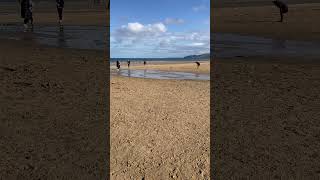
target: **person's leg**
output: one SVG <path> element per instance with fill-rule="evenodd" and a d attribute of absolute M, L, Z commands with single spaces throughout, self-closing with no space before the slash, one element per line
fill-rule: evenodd
<path fill-rule="evenodd" d="M 24 19 L 24 27 L 25 29 L 24 30 L 26 31 L 28 27 L 28 25 L 27 25 L 29 20 L 26 16 Z"/>
<path fill-rule="evenodd" d="M 58 20 L 59 18 L 58 22 L 59 21 L 60 24 L 61 22 L 61 11 L 60 10 L 62 9 L 57 6 Z"/>
<path fill-rule="evenodd" d="M 30 20 L 31 26 L 31 31 L 33 31 L 34 26 L 33 22 L 33 18 L 32 15 Z"/>
<path fill-rule="evenodd" d="M 33 29 L 33 14 L 31 13 L 30 18 L 30 22 Z"/>
<path fill-rule="evenodd" d="M 28 24 L 29 20 L 29 18 L 25 17 L 24 20 L 24 24 Z"/>
<path fill-rule="evenodd" d="M 63 8 L 58 8 L 59 18 L 60 21 L 62 21 L 63 15 Z"/>

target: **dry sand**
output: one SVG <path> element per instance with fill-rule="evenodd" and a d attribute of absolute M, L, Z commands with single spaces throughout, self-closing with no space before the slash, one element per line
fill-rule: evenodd
<path fill-rule="evenodd" d="M 209 142 L 210 144 L 209 129 L 209 81 L 166 80 L 160 80 L 122 77 L 116 76 L 111 76 L 111 175 L 112 179 L 209 179 Z"/>
<path fill-rule="evenodd" d="M 0 47 L 1 51 L 0 60 L 0 111 L 0 179 L 106 179 L 108 146 L 106 112 L 108 108 L 105 104 L 107 99 L 106 95 L 107 63 L 104 63 L 104 52 L 79 50 L 50 48 L 22 41 L 11 41 L 1 39 Z"/>
<path fill-rule="evenodd" d="M 219 179 L 239 179 L 243 178 L 256 179 L 319 179 L 320 175 L 320 137 L 319 133 L 320 127 L 319 119 L 320 115 L 319 97 L 320 87 L 320 63 L 319 59 L 284 57 L 255 57 L 224 59 L 215 59 L 212 65 L 211 81 L 212 104 L 211 155 L 211 162 L 212 178 Z M 272 6 L 225 8 L 212 9 L 215 23 L 212 27 L 214 32 L 220 32 L 262 36 L 274 38 L 319 41 L 320 37 L 319 23 L 315 23 L 320 15 L 319 4 L 289 5 L 289 13 L 285 18 L 285 23 L 274 22 L 279 18 L 278 9 Z"/>

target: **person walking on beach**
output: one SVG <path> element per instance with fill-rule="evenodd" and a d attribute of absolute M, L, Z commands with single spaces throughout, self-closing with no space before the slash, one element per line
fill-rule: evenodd
<path fill-rule="evenodd" d="M 117 59 L 116 64 L 118 71 L 120 68 L 120 63 Z"/>
<path fill-rule="evenodd" d="M 279 0 L 276 0 L 272 2 L 280 9 L 280 18 L 281 18 L 279 22 L 283 22 L 283 14 L 287 13 L 288 11 L 288 6 L 283 2 Z"/>
<path fill-rule="evenodd" d="M 196 61 L 195 63 L 197 64 L 197 68 L 199 68 L 200 64 L 200 62 Z"/>
<path fill-rule="evenodd" d="M 56 4 L 59 18 L 59 23 L 61 27 L 62 25 L 63 12 L 64 4 L 64 0 L 56 0 Z"/>
<path fill-rule="evenodd" d="M 33 28 L 33 16 L 32 12 L 33 4 L 32 0 L 23 0 L 19 3 L 21 3 L 21 17 L 24 18 L 24 25 L 25 31 L 28 27 L 28 23 L 30 22 L 31 24 L 31 28 Z"/>
<path fill-rule="evenodd" d="M 146 61 L 144 59 L 144 67 L 146 65 Z"/>
<path fill-rule="evenodd" d="M 128 60 L 127 63 L 128 65 L 128 69 L 130 66 L 130 60 Z"/>

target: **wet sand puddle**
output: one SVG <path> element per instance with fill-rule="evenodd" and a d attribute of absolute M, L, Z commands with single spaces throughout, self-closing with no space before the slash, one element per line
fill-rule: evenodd
<path fill-rule="evenodd" d="M 233 34 L 221 33 L 215 33 L 211 42 L 212 49 L 212 53 L 215 57 L 219 57 L 223 58 L 228 57 L 251 56 L 296 56 L 300 57 L 307 56 L 313 56 L 315 57 L 320 55 L 320 43 L 311 42 L 305 41 L 300 41 L 284 40 L 274 39 L 252 36 L 246 36 Z"/>
<path fill-rule="evenodd" d="M 58 26 L 47 26 L 43 25 L 39 26 L 34 26 L 33 30 L 29 30 L 25 32 L 22 25 L 2 25 L 0 29 L 1 29 L 0 38 L 19 40 L 23 40 L 34 41 L 41 44 L 62 48 L 88 49 L 103 50 L 106 46 L 106 27 L 100 26 L 64 26 L 62 29 Z"/>
<path fill-rule="evenodd" d="M 185 72 L 164 71 L 156 70 L 146 70 L 148 69 L 140 70 L 134 70 L 126 69 L 123 69 L 119 70 L 111 70 L 111 74 L 113 75 L 117 75 L 121 76 L 139 78 L 158 79 L 167 79 L 186 80 L 210 80 L 210 75 L 208 74 L 195 73 Z"/>

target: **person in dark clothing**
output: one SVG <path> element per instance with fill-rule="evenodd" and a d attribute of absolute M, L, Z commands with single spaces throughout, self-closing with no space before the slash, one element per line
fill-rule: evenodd
<path fill-rule="evenodd" d="M 283 14 L 284 14 L 288 12 L 288 6 L 283 2 L 279 0 L 276 0 L 272 2 L 280 9 L 280 16 L 281 18 L 279 22 L 283 22 Z"/>
<path fill-rule="evenodd" d="M 128 60 L 127 63 L 128 65 L 128 69 L 130 66 L 130 60 Z"/>
<path fill-rule="evenodd" d="M 116 64 L 118 71 L 120 68 L 120 63 L 117 59 Z"/>
<path fill-rule="evenodd" d="M 195 63 L 197 64 L 197 68 L 199 68 L 200 64 L 200 62 L 196 61 Z"/>
<path fill-rule="evenodd" d="M 28 27 L 28 25 L 27 25 L 30 21 L 32 28 L 33 26 L 33 16 L 32 12 L 33 4 L 32 0 L 22 0 L 21 3 L 21 17 L 24 18 L 24 26 L 26 30 Z"/>
<path fill-rule="evenodd" d="M 59 18 L 59 24 L 62 25 L 63 12 L 64 4 L 64 0 L 56 0 L 56 4 Z"/>
<path fill-rule="evenodd" d="M 146 61 L 144 59 L 144 65 L 146 65 Z"/>
<path fill-rule="evenodd" d="M 26 2 L 26 0 L 21 0 L 23 1 L 19 1 L 20 3 L 21 8 L 20 6 L 21 10 L 21 18 L 25 19 L 23 18 L 25 18 L 26 6 L 25 8 Z"/>

